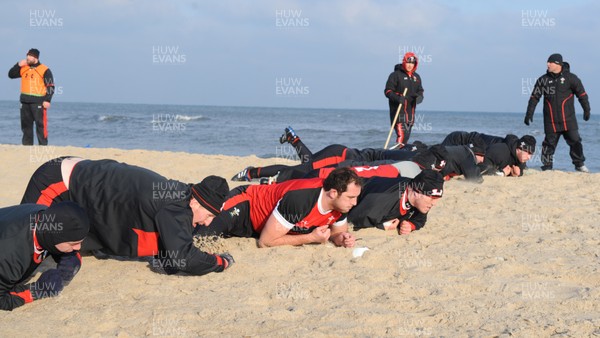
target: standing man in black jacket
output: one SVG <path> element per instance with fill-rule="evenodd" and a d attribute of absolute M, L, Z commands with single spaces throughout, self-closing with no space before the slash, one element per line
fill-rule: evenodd
<path fill-rule="evenodd" d="M 21 78 L 21 93 L 20 97 L 21 107 L 21 128 L 23 133 L 22 142 L 23 145 L 33 145 L 33 125 L 35 121 L 36 131 L 39 145 L 48 145 L 47 114 L 54 91 L 54 82 L 52 73 L 47 66 L 39 62 L 39 50 L 35 49 L 29 49 L 26 59 L 21 60 L 10 69 L 8 75 L 10 79 Z"/>
<path fill-rule="evenodd" d="M 414 53 L 409 52 L 404 55 L 402 64 L 396 66 L 394 72 L 389 75 L 384 92 L 389 101 L 390 117 L 390 123 L 393 123 L 399 105 L 402 104 L 395 127 L 397 136 L 396 143 L 404 145 L 409 140 L 412 127 L 415 121 L 415 111 L 416 105 L 422 103 L 424 88 L 423 90 L 421 78 L 416 72 L 418 65 L 418 59 Z M 402 95 L 406 88 L 406 96 Z"/>
<path fill-rule="evenodd" d="M 570 148 L 570 155 L 577 171 L 584 172 L 590 172 L 584 164 L 585 158 L 583 153 L 582 140 L 579 134 L 574 105 L 574 96 L 576 96 L 583 109 L 584 122 L 589 120 L 591 111 L 587 93 L 586 93 L 581 81 L 576 75 L 570 72 L 568 63 L 564 62 L 561 54 L 551 54 L 547 62 L 548 71 L 537 80 L 528 104 L 525 120 L 526 125 L 533 121 L 533 116 L 536 106 L 543 94 L 544 98 L 544 105 L 543 109 L 545 138 L 542 145 L 542 170 L 550 170 L 553 166 L 553 155 L 561 134 Z"/>

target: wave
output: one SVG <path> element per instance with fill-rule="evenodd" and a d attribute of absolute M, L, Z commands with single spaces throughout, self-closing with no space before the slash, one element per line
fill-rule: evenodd
<path fill-rule="evenodd" d="M 209 120 L 209 118 L 201 115 L 190 116 L 188 115 L 181 115 L 177 114 L 175 118 L 179 121 L 198 121 Z"/>
<path fill-rule="evenodd" d="M 101 115 L 97 117 L 97 121 L 100 122 L 111 122 L 125 120 L 129 118 L 125 116 L 115 115 Z"/>

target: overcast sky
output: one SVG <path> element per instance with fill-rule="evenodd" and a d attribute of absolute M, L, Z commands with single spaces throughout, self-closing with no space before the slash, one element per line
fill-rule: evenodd
<path fill-rule="evenodd" d="M 1 63 L 6 72 L 33 47 L 40 49 L 42 61 L 53 71 L 58 92 L 52 102 L 98 102 L 246 106 L 376 109 L 388 109 L 383 90 L 388 76 L 405 51 L 414 51 L 422 59 L 418 69 L 425 89 L 424 110 L 524 112 L 533 81 L 545 72 L 547 56 L 558 51 L 571 63 L 571 70 L 581 78 L 590 98 L 592 108 L 600 92 L 599 68 L 600 48 L 598 44 L 600 1 L 378 1 L 344 0 L 316 1 L 259 1 L 237 0 L 205 1 L 25 1 L 3 1 L 0 16 Z M 5 77 L 0 83 L 0 100 L 18 100 L 19 82 Z"/>

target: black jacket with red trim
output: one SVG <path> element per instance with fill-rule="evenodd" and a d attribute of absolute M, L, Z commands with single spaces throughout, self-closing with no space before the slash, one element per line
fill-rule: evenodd
<path fill-rule="evenodd" d="M 537 104 L 542 96 L 544 96 L 543 104 L 544 124 L 544 129 L 545 133 L 555 133 L 570 130 L 577 130 L 578 126 L 575 113 L 574 100 L 575 95 L 578 99 L 580 104 L 584 112 L 590 112 L 590 106 L 588 96 L 580 79 L 574 74 L 570 72 L 568 65 L 563 65 L 562 73 L 556 74 L 548 72 L 537 80 L 528 103 L 526 115 L 528 118 L 532 118 Z"/>
<path fill-rule="evenodd" d="M 403 67 L 395 67 L 395 71 L 389 75 L 384 91 L 385 96 L 388 98 L 389 102 L 390 116 L 393 117 L 397 110 L 400 103 L 403 104 L 398 118 L 398 122 L 403 122 L 409 125 L 413 125 L 415 121 L 415 111 L 417 104 L 421 103 L 423 99 L 423 95 L 424 91 L 420 75 L 416 71 L 418 64 L 417 62 L 412 74 L 408 74 Z M 406 87 L 407 91 L 406 96 L 402 96 L 402 95 Z"/>
<path fill-rule="evenodd" d="M 348 214 L 348 220 L 354 225 L 354 229 L 373 227 L 384 229 L 383 223 L 398 218 L 401 222 L 405 220 L 411 222 L 413 226 L 413 230 L 417 230 L 423 227 L 427 220 L 427 215 L 420 212 L 415 208 L 409 205 L 402 206 L 402 200 L 405 194 L 405 190 L 411 179 L 402 177 L 392 178 L 374 177 L 364 181 L 363 187 L 356 206 L 352 208 Z"/>
<path fill-rule="evenodd" d="M 23 94 L 20 95 L 20 103 L 41 103 L 45 101 L 51 102 L 55 89 L 53 75 L 49 68 L 43 73 L 44 83 L 46 84 L 47 94 L 41 97 L 31 95 Z M 8 76 L 12 79 L 20 78 L 21 76 L 20 72 L 21 68 L 17 62 L 9 71 Z M 38 62 L 35 66 L 41 64 Z"/>
<path fill-rule="evenodd" d="M 44 257 L 40 257 L 39 262 L 34 261 L 34 244 L 31 219 L 35 219 L 38 212 L 47 208 L 46 206 L 34 204 L 22 204 L 24 205 L 13 206 L 0 209 L 0 310 L 11 310 L 32 301 L 29 289 L 29 285 L 25 283 L 42 261 Z"/>
<path fill-rule="evenodd" d="M 168 179 L 147 169 L 110 160 L 84 160 L 75 165 L 70 178 L 69 192 L 72 200 L 82 206 L 86 211 L 90 219 L 90 232 L 82 245 L 84 249 L 101 248 L 108 254 L 131 257 L 158 256 L 166 269 L 183 271 L 195 275 L 224 271 L 224 262 L 220 257 L 203 252 L 193 245 L 193 214 L 189 204 L 191 196 L 191 185 Z"/>

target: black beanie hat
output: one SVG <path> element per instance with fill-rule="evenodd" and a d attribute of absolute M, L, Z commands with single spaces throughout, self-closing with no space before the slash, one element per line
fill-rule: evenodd
<path fill-rule="evenodd" d="M 28 51 L 27 55 L 30 55 L 38 59 L 39 59 L 40 51 L 37 49 L 33 48 Z"/>
<path fill-rule="evenodd" d="M 192 186 L 192 195 L 202 206 L 215 215 L 219 214 L 221 207 L 224 202 L 225 198 L 229 191 L 229 188 L 226 180 L 218 176 L 211 175 L 202 180 L 201 182 Z"/>
<path fill-rule="evenodd" d="M 561 54 L 557 53 L 550 55 L 547 62 L 554 63 L 562 66 L 563 62 L 563 59 Z"/>
<path fill-rule="evenodd" d="M 85 211 L 77 204 L 71 201 L 64 201 L 52 205 L 48 208 L 38 213 L 35 226 L 36 228 L 36 237 L 39 244 L 46 250 L 52 254 L 63 254 L 54 245 L 67 242 L 74 242 L 83 240 L 88 233 L 90 226 L 88 217 Z"/>
<path fill-rule="evenodd" d="M 476 136 L 470 141 L 472 142 L 468 145 L 472 152 L 476 155 L 485 156 L 486 148 L 486 144 L 480 136 Z"/>
<path fill-rule="evenodd" d="M 442 176 L 439 172 L 430 169 L 426 169 L 414 177 L 410 184 L 411 188 L 417 192 L 434 198 L 438 198 L 442 197 L 443 193 L 443 188 L 444 180 Z"/>
<path fill-rule="evenodd" d="M 521 137 L 518 142 L 518 148 L 519 148 L 532 154 L 535 152 L 536 140 L 533 136 L 529 135 L 524 135 L 526 136 Z"/>

